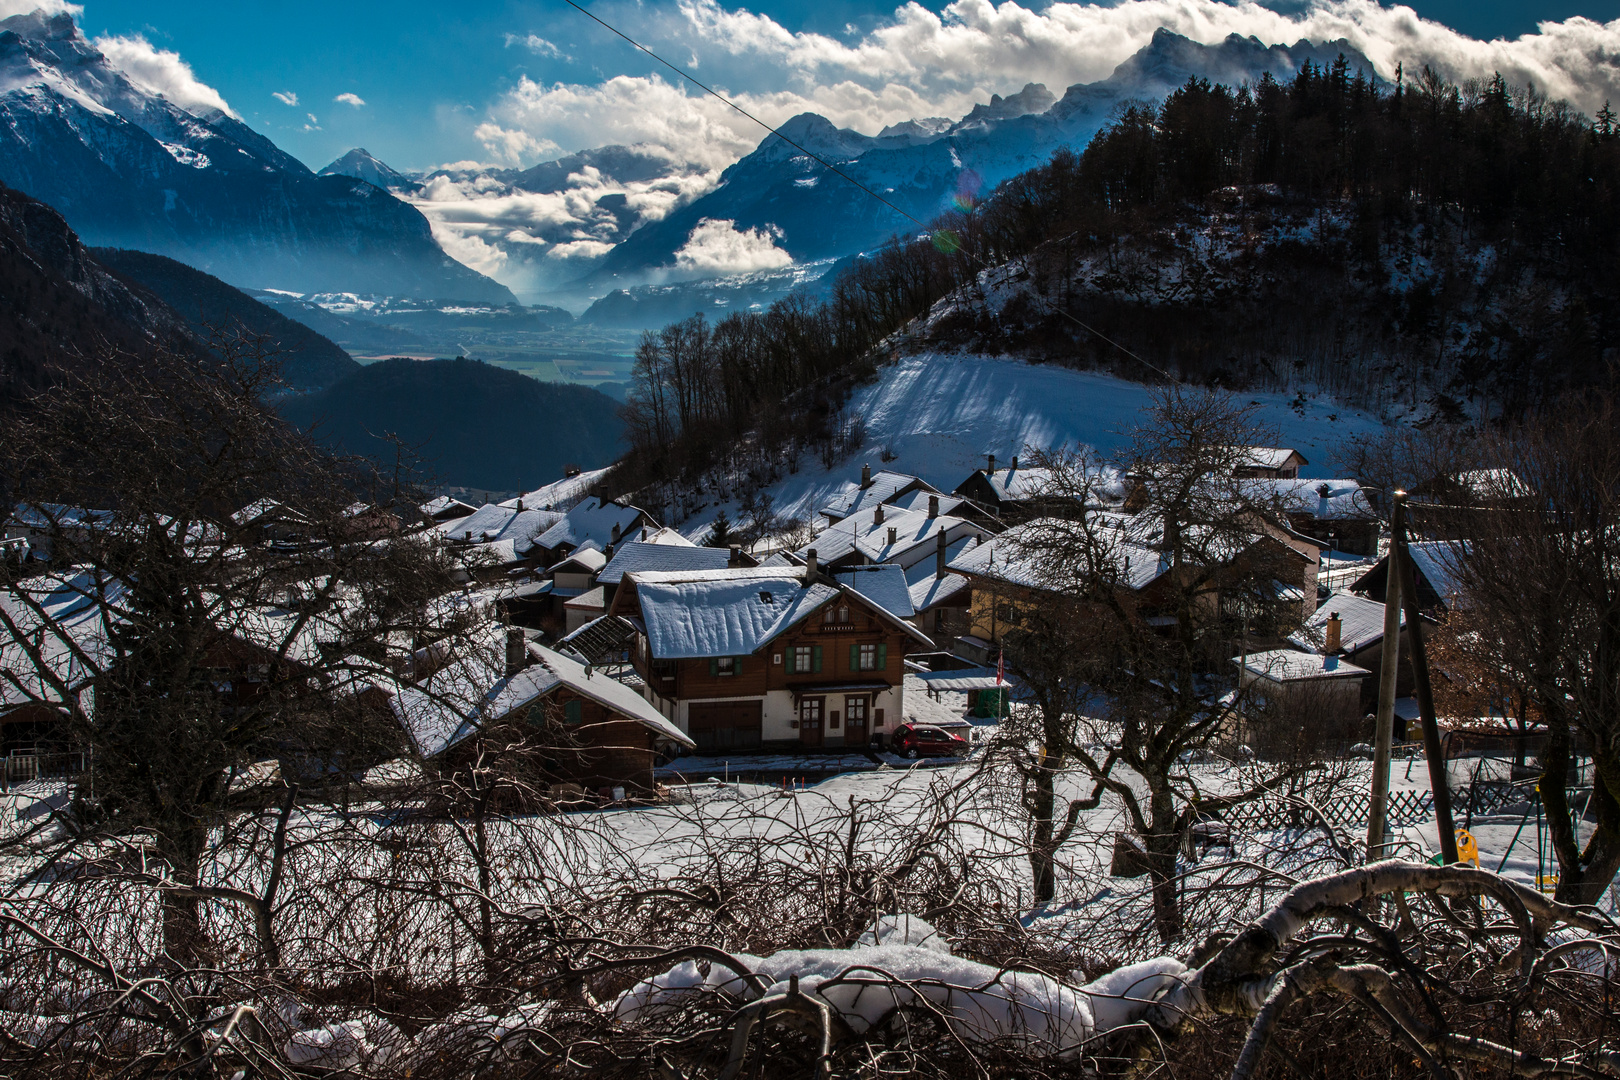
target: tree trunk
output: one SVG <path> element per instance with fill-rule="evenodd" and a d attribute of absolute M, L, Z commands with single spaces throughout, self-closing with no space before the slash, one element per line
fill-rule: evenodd
<path fill-rule="evenodd" d="M 1044 758 L 1033 771 L 1031 782 L 1034 790 L 1029 802 L 1031 817 L 1031 840 L 1029 857 L 1031 865 L 1033 884 L 1033 903 L 1037 905 L 1050 902 L 1055 898 L 1055 848 L 1054 843 L 1055 772 Z"/>
<path fill-rule="evenodd" d="M 1151 888 L 1154 923 L 1162 944 L 1169 945 L 1180 941 L 1183 931 L 1183 915 L 1180 904 L 1177 859 L 1180 840 L 1173 795 L 1168 786 L 1153 788 L 1150 792 L 1150 834 L 1144 837 Z"/>
<path fill-rule="evenodd" d="M 200 917 L 200 899 L 197 894 L 175 889 L 164 889 L 161 894 L 164 952 L 170 960 L 183 967 L 194 966 L 202 960 L 208 951 Z M 184 886 L 197 886 L 200 863 L 205 846 L 203 837 L 194 830 L 176 830 L 178 835 L 159 834 L 158 855 L 166 865 L 174 883 Z"/>

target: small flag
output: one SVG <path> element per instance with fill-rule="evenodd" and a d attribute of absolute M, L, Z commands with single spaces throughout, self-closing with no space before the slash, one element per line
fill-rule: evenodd
<path fill-rule="evenodd" d="M 998 686 L 1002 685 L 1005 680 L 1005 662 L 1004 651 L 998 653 L 998 662 L 997 667 L 996 682 Z"/>

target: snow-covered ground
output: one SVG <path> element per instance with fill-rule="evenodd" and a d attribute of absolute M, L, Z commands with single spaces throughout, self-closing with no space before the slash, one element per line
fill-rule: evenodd
<path fill-rule="evenodd" d="M 865 444 L 848 460 L 829 470 L 807 455 L 800 470 L 768 488 L 779 515 L 811 518 L 837 494 L 855 484 L 862 464 L 916 475 L 949 492 L 995 453 L 999 468 L 1030 449 L 1087 444 L 1107 454 L 1127 443 L 1133 428 L 1142 424 L 1154 393 L 1150 387 L 1106 374 L 1029 363 L 1009 357 L 929 352 L 901 359 L 882 368 L 876 382 L 856 389 L 846 409 L 847 416 L 865 421 Z M 1301 475 L 1313 477 L 1336 476 L 1335 452 L 1352 436 L 1380 429 L 1378 418 L 1346 407 L 1327 397 L 1308 398 L 1296 409 L 1297 396 L 1273 392 L 1246 394 L 1242 399 L 1258 403 L 1257 418 L 1276 429 L 1278 444 L 1298 448 L 1310 462 Z M 719 507 L 713 503 L 679 526 L 688 537 L 700 540 Z M 734 523 L 741 516 L 736 500 L 722 504 Z"/>

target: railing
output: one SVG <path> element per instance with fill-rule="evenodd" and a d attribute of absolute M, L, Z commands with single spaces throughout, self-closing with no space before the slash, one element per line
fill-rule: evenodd
<path fill-rule="evenodd" d="M 80 775 L 85 771 L 85 758 L 82 752 L 42 753 L 34 751 L 12 751 L 0 760 L 0 791 L 8 791 L 12 785 L 39 780 L 68 780 Z"/>
<path fill-rule="evenodd" d="M 1232 808 L 1222 816 L 1228 824 L 1257 828 L 1299 828 L 1318 824 L 1317 818 L 1303 802 L 1282 796 L 1267 796 Z M 1312 804 L 1327 822 L 1339 829 L 1364 828 L 1369 822 L 1371 801 L 1370 794 L 1363 792 L 1340 793 L 1329 800 Z M 1434 815 L 1431 792 L 1399 789 L 1389 792 L 1386 818 L 1392 828 L 1413 825 L 1426 820 Z"/>

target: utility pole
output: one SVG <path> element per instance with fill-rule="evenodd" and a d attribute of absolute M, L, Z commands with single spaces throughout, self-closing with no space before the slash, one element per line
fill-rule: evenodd
<path fill-rule="evenodd" d="M 1399 548 L 1394 536 L 1404 535 L 1405 491 L 1393 492 L 1392 521 L 1392 539 L 1386 563 L 1388 567 L 1376 721 L 1375 751 L 1369 816 L 1366 861 L 1370 863 L 1383 858 L 1388 838 L 1387 810 L 1393 735 L 1393 718 L 1400 649 L 1401 574 L 1397 572 Z"/>
<path fill-rule="evenodd" d="M 1415 574 L 1407 542 L 1405 514 L 1397 514 L 1392 523 L 1391 569 L 1396 569 L 1397 557 L 1412 656 L 1415 685 L 1424 736 L 1425 750 L 1444 866 L 1459 862 L 1449 787 L 1449 779 L 1435 711 L 1415 583 Z M 1403 492 L 1399 497 L 1403 510 L 1405 498 Z"/>

